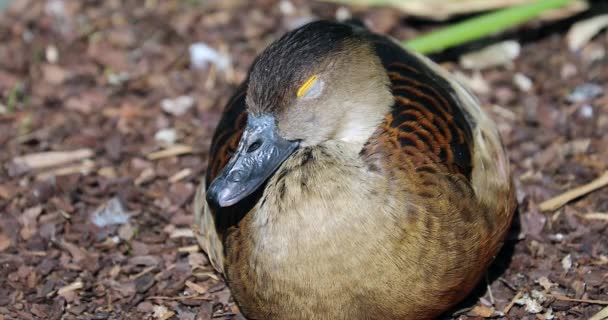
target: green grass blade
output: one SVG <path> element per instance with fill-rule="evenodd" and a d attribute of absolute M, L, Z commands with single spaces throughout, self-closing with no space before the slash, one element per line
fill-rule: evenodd
<path fill-rule="evenodd" d="M 519 5 L 478 16 L 465 21 L 425 35 L 403 42 L 404 46 L 420 53 L 425 54 L 441 51 L 448 48 L 488 36 L 504 30 L 516 25 L 526 22 L 546 11 L 564 6 L 575 0 L 539 0 L 528 4 Z"/>

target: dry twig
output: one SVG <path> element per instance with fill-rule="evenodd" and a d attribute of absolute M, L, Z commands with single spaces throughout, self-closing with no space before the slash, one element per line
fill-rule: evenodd
<path fill-rule="evenodd" d="M 549 211 L 556 210 L 571 201 L 577 198 L 599 189 L 608 185 L 608 170 L 598 178 L 591 182 L 582 186 L 573 189 L 563 193 L 555 197 L 541 203 L 539 207 L 541 211 Z"/>

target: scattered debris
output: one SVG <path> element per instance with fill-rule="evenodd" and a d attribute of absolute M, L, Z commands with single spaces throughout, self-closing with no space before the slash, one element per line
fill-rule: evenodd
<path fill-rule="evenodd" d="M 468 69 L 483 70 L 491 67 L 504 66 L 511 66 L 514 60 L 520 55 L 521 49 L 519 42 L 513 40 L 509 40 L 488 46 L 478 51 L 465 54 L 460 57 L 459 63 L 463 68 Z"/>
<path fill-rule="evenodd" d="M 575 23 L 570 29 L 567 34 L 566 39 L 567 37 L 568 46 L 571 51 L 578 51 L 584 47 L 588 42 L 604 28 L 608 27 L 608 14 L 604 14 L 582 21 Z"/>
<path fill-rule="evenodd" d="M 0 28 L 0 151 L 0 312 L 6 319 L 59 319 L 104 318 L 113 319 L 154 319 L 154 305 L 164 305 L 171 319 L 243 319 L 221 276 L 214 272 L 205 254 L 190 235 L 171 238 L 172 230 L 188 228 L 194 223 L 190 202 L 197 183 L 204 178 L 212 132 L 230 95 L 245 78 L 256 54 L 285 31 L 315 18 L 329 19 L 352 16 L 400 40 L 410 39 L 440 25 L 425 22 L 407 23 L 411 16 L 386 7 L 369 9 L 345 5 L 290 0 L 279 9 L 279 1 L 169 1 L 123 1 L 117 11 L 116 1 L 13 0 L 13 5 L 3 13 Z M 604 33 L 596 36 L 573 55 L 562 31 L 550 36 L 523 42 L 520 56 L 508 67 L 466 70 L 438 55 L 437 61 L 452 72 L 464 74 L 483 107 L 495 121 L 509 152 L 522 224 L 505 243 L 507 255 L 496 258 L 498 280 L 488 283 L 488 293 L 460 314 L 446 315 L 446 319 L 476 320 L 472 310 L 496 319 L 564 319 L 593 316 L 603 307 L 608 263 L 608 239 L 605 235 L 606 189 L 595 191 L 548 215 L 539 211 L 541 201 L 590 181 L 606 172 L 608 117 L 606 86 L 608 69 L 599 67 L 608 55 Z M 33 154 L 83 149 L 94 152 L 85 158 L 15 173 L 13 159 Z M 99 228 L 92 221 L 92 213 L 115 196 L 128 215 L 127 223 Z M 226 71 L 209 61 L 203 69 L 195 68 L 189 57 L 189 43 L 203 42 L 231 61 Z M 523 306 L 513 304 L 525 291 L 536 301 L 532 288 L 549 297 L 540 313 L 530 315 Z M 191 95 L 195 104 L 180 117 L 161 109 L 161 100 Z M 573 104 L 566 99 L 573 90 L 587 82 L 604 87 L 602 94 Z M 177 132 L 175 143 L 189 147 L 184 152 L 154 138 L 163 127 Z M 516 72 L 526 76 L 534 83 L 528 92 L 516 81 Z M 519 26 L 518 31 L 534 33 L 546 24 L 537 22 Z M 561 261 L 570 253 L 573 266 L 565 273 Z M 169 152 L 154 161 L 146 157 L 166 148 Z M 57 291 L 73 283 L 82 283 L 81 289 Z M 44 11 L 48 2 L 61 7 L 53 13 Z M 186 280 L 199 286 L 198 291 L 186 286 Z"/>
<path fill-rule="evenodd" d="M 120 225 L 128 223 L 129 218 L 129 214 L 125 210 L 123 206 L 121 201 L 116 197 L 110 199 L 107 203 L 99 207 L 92 215 L 91 219 L 92 223 L 99 227 L 103 227 L 111 225 Z"/>
<path fill-rule="evenodd" d="M 172 115 L 176 116 L 180 116 L 184 114 L 191 108 L 195 105 L 195 100 L 190 96 L 185 95 L 172 99 L 165 99 L 161 101 L 161 108 L 166 112 Z"/>

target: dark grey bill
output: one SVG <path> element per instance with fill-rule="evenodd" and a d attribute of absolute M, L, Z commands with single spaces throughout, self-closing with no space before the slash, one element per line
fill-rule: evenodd
<path fill-rule="evenodd" d="M 235 153 L 218 176 L 210 185 L 206 197 L 209 204 L 221 207 L 232 206 L 252 193 L 265 182 L 288 157 L 297 149 L 299 142 L 286 140 L 279 135 L 274 118 L 268 115 L 260 116 L 254 116 L 250 115 L 237 149 Z"/>

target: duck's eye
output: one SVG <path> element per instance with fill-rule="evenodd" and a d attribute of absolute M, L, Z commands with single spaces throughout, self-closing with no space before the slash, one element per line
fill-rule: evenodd
<path fill-rule="evenodd" d="M 298 89 L 297 94 L 297 98 L 313 98 L 318 96 L 321 92 L 324 84 L 322 80 L 317 77 L 319 76 L 313 75 Z"/>

